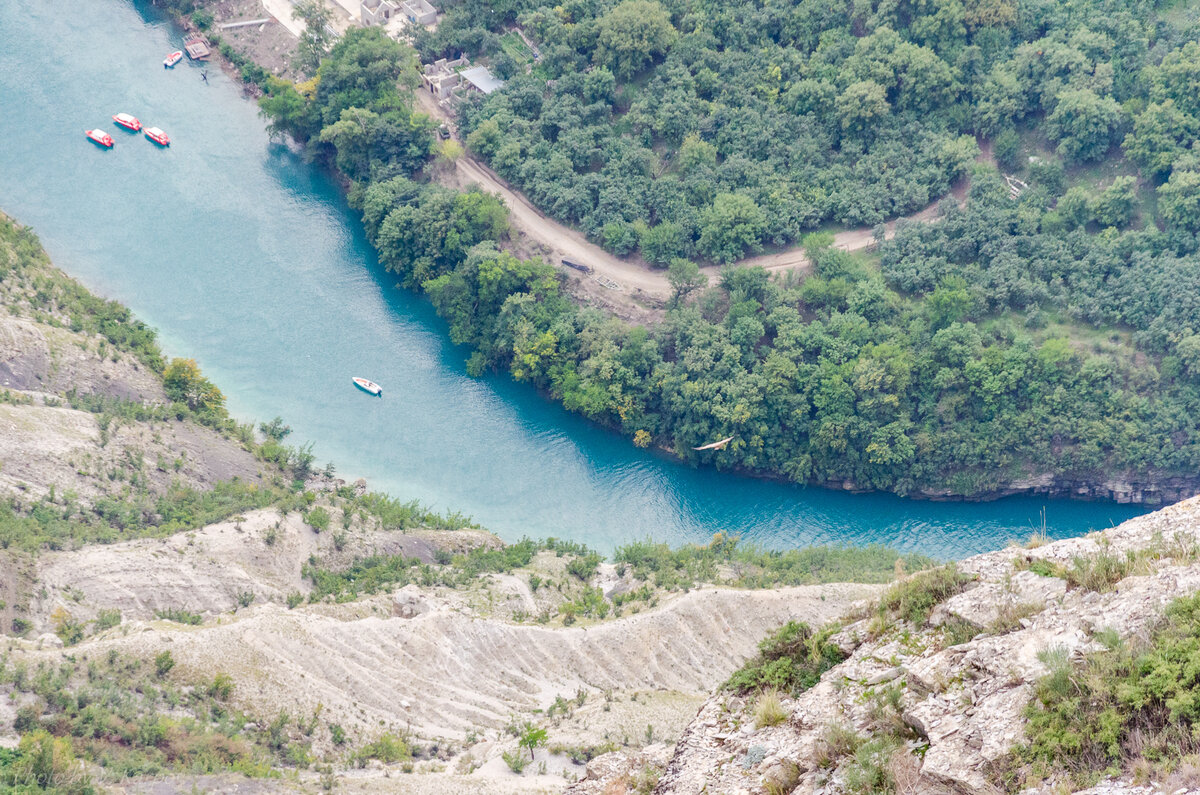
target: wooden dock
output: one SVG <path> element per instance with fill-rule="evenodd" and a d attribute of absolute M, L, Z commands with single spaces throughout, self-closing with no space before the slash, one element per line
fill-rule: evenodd
<path fill-rule="evenodd" d="M 210 56 L 211 52 L 210 44 L 206 38 L 201 34 L 197 33 L 190 36 L 184 41 L 184 49 L 188 57 L 193 60 L 205 60 Z"/>

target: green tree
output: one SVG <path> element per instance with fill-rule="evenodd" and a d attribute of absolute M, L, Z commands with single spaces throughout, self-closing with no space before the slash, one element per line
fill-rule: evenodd
<path fill-rule="evenodd" d="M 972 311 L 975 302 L 969 291 L 966 281 L 958 276 L 947 277 L 928 297 L 928 306 L 932 324 L 937 328 L 942 328 L 962 320 Z"/>
<path fill-rule="evenodd" d="M 379 114 L 406 106 L 411 100 L 410 92 L 400 93 L 400 87 L 413 88 L 419 83 L 416 58 L 411 48 L 391 38 L 381 27 L 351 28 L 338 40 L 320 66 L 315 98 L 316 110 L 323 125 L 335 123 L 346 108 L 359 107 Z"/>
<path fill-rule="evenodd" d="M 890 109 L 885 88 L 877 83 L 868 80 L 856 82 L 848 86 L 839 97 L 837 104 L 839 117 L 842 129 L 850 133 L 861 134 L 865 133 L 888 116 Z"/>
<path fill-rule="evenodd" d="M 680 147 L 677 160 L 680 171 L 686 173 L 700 166 L 716 167 L 717 161 L 717 151 L 714 145 L 700 138 L 698 134 L 692 133 L 687 136 Z"/>
<path fill-rule="evenodd" d="M 1170 226 L 1192 232 L 1200 232 L 1200 170 L 1175 170 L 1168 182 L 1158 188 L 1158 208 L 1163 218 Z"/>
<path fill-rule="evenodd" d="M 1124 139 L 1123 148 L 1130 158 L 1137 162 L 1146 176 L 1152 178 L 1168 174 L 1174 162 L 1184 154 L 1200 132 L 1200 121 L 1178 109 L 1173 99 L 1168 99 L 1161 103 L 1152 103 L 1134 119 L 1133 131 Z"/>
<path fill-rule="evenodd" d="M 1088 190 L 1081 186 L 1073 186 L 1057 201 L 1056 210 L 1068 228 L 1076 228 L 1085 226 L 1093 220 L 1093 200 Z"/>
<path fill-rule="evenodd" d="M 711 260 L 728 263 L 743 257 L 748 250 L 761 251 L 761 238 L 766 228 L 766 216 L 751 197 L 741 194 L 723 193 L 716 196 L 712 206 L 702 215 L 702 230 L 698 245 L 700 252 Z"/>
<path fill-rule="evenodd" d="M 169 363 L 163 374 L 164 386 L 167 396 L 173 401 L 185 404 L 190 408 L 199 412 L 221 412 L 224 408 L 224 397 L 218 388 L 202 375 L 196 362 L 191 359 L 176 358 Z"/>
<path fill-rule="evenodd" d="M 305 73 L 312 74 L 317 71 L 323 58 L 328 54 L 333 37 L 330 32 L 330 24 L 333 18 L 331 9 L 321 0 L 299 0 L 292 9 L 292 18 L 305 22 L 305 29 L 300 37 L 295 56 L 298 65 Z"/>
<path fill-rule="evenodd" d="M 1021 167 L 1021 138 L 1013 128 L 1007 128 L 996 136 L 993 142 L 993 154 L 997 163 L 1005 172 L 1012 173 L 1018 171 Z"/>
<path fill-rule="evenodd" d="M 311 136 L 313 125 L 310 115 L 310 105 L 300 94 L 292 83 L 270 75 L 267 79 L 266 91 L 259 101 L 260 114 L 268 119 L 268 131 L 272 134 L 289 133 L 302 141 Z"/>
<path fill-rule="evenodd" d="M 1173 99 L 1181 111 L 1195 118 L 1200 118 L 1200 42 L 1187 41 L 1178 49 L 1168 53 L 1157 67 L 1151 67 L 1147 70 L 1149 80 L 1152 85 L 1151 94 L 1158 100 Z"/>
<path fill-rule="evenodd" d="M 708 281 L 707 276 L 701 273 L 697 264 L 690 260 L 683 258 L 675 258 L 669 264 L 667 276 L 673 292 L 671 301 L 673 306 L 678 306 L 690 293 L 707 285 Z"/>
<path fill-rule="evenodd" d="M 628 79 L 649 65 L 653 59 L 666 53 L 678 35 L 670 20 L 670 15 L 662 5 L 654 0 L 624 0 L 597 19 L 598 32 L 595 59 L 598 64 L 605 65 L 618 77 Z"/>
<path fill-rule="evenodd" d="M 1094 200 L 1092 205 L 1094 217 L 1103 227 L 1124 227 L 1130 223 L 1135 213 L 1137 204 L 1136 179 L 1129 175 L 1116 178 L 1110 186 Z"/>
<path fill-rule="evenodd" d="M 162 678 L 175 666 L 175 662 L 171 653 L 169 650 L 164 650 L 155 657 L 154 661 L 156 676 Z"/>
<path fill-rule="evenodd" d="M 86 771 L 75 759 L 70 740 L 55 738 L 44 730 L 39 729 L 23 736 L 18 746 L 16 758 L 4 769 L 0 767 L 0 784 L 15 787 L 18 792 L 37 791 L 48 791 L 65 795 L 91 795 L 96 792 Z"/>
<path fill-rule="evenodd" d="M 659 264 L 666 264 L 686 253 L 688 239 L 683 229 L 679 224 L 668 221 L 664 221 L 655 226 L 644 228 L 639 237 L 639 242 L 643 257 L 649 262 Z"/>
<path fill-rule="evenodd" d="M 1100 96 L 1090 89 L 1066 89 L 1059 93 L 1054 109 L 1046 118 L 1046 131 L 1050 138 L 1058 143 L 1058 154 L 1075 161 L 1084 162 L 1096 160 L 1104 156 L 1112 144 L 1123 120 L 1123 113 L 1119 104 L 1110 96 Z"/>
<path fill-rule="evenodd" d="M 531 756 L 531 761 L 534 757 L 534 752 L 535 748 L 545 745 L 547 738 L 547 731 L 543 728 L 538 727 L 530 722 L 526 722 L 523 727 L 522 734 L 519 740 L 519 746 L 529 749 Z"/>

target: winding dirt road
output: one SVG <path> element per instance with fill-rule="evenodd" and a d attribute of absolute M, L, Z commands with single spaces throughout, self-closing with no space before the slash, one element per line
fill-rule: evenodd
<path fill-rule="evenodd" d="M 593 277 L 602 285 L 629 295 L 639 293 L 664 301 L 672 292 L 665 270 L 653 268 L 640 260 L 619 258 L 587 240 L 584 235 L 549 218 L 487 166 L 465 151 L 455 162 L 456 176 L 461 184 L 477 183 L 486 191 L 499 195 L 510 210 L 510 221 L 514 231 L 525 234 L 546 251 L 550 261 L 556 264 L 563 259 L 590 266 L 593 270 Z M 799 246 L 781 251 L 754 256 L 737 262 L 741 266 L 759 266 L 771 271 L 806 270 L 812 265 Z M 862 250 L 874 244 L 872 229 L 864 227 L 835 233 L 834 246 L 847 251 Z M 457 135 L 456 125 L 450 115 L 427 91 L 419 89 L 416 93 L 421 109 L 444 122 Z M 914 220 L 930 220 L 936 216 L 936 202 L 907 218 Z M 700 268 L 712 283 L 719 277 L 720 266 L 711 265 Z M 888 223 L 888 238 L 894 233 L 895 221 Z"/>

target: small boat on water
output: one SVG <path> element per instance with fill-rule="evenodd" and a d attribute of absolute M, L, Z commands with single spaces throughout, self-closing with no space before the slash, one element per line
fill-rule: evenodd
<path fill-rule="evenodd" d="M 98 129 L 84 131 L 88 139 L 101 146 L 107 148 L 111 148 L 115 145 L 112 137 L 105 131 Z"/>
<path fill-rule="evenodd" d="M 172 68 L 182 60 L 184 53 L 181 51 L 175 51 L 166 56 L 163 62 L 164 68 Z"/>
<path fill-rule="evenodd" d="M 144 135 L 150 140 L 161 146 L 166 147 L 170 145 L 170 140 L 166 133 L 157 127 L 150 127 L 145 130 Z"/>
<path fill-rule="evenodd" d="M 113 121 L 117 124 L 125 128 L 134 132 L 140 131 L 142 128 L 141 122 L 135 117 L 126 113 L 118 113 L 112 117 Z"/>
<path fill-rule="evenodd" d="M 352 380 L 357 387 L 366 392 L 375 396 L 382 397 L 382 388 L 377 384 L 365 378 L 359 377 L 353 377 Z"/>

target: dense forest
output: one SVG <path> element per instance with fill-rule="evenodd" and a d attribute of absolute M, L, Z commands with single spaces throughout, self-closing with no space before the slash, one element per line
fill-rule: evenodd
<path fill-rule="evenodd" d="M 429 119 L 409 108 L 417 60 L 411 50 L 372 29 L 351 31 L 334 46 L 312 82 L 296 86 L 274 80 L 261 106 L 276 128 L 294 133 L 352 180 L 350 195 L 386 268 L 431 299 L 456 342 L 471 346 L 470 371 L 503 370 L 645 446 L 662 445 L 690 461 L 768 473 L 799 481 L 914 493 L 984 495 L 1032 478 L 1061 486 L 1123 478 L 1150 485 L 1170 476 L 1193 477 L 1200 463 L 1200 280 L 1197 124 L 1200 47 L 1182 41 L 1200 29 L 1185 16 L 1168 25 L 1148 6 L 1025 3 L 967 10 L 957 2 L 826 13 L 805 2 L 783 9 L 720 8 L 671 10 L 669 49 L 640 59 L 604 33 L 600 20 L 630 4 L 562 7 L 554 12 L 596 32 L 571 57 L 544 34 L 542 60 L 496 95 L 462 110 L 476 148 L 489 124 L 527 96 L 529 116 L 507 116 L 495 151 L 548 130 L 547 115 L 579 104 L 558 100 L 560 89 L 609 70 L 616 99 L 640 85 L 629 109 L 601 125 L 627 152 L 641 146 L 655 164 L 675 160 L 613 190 L 641 207 L 628 218 L 654 218 L 650 208 L 693 207 L 669 272 L 676 291 L 660 324 L 636 328 L 569 299 L 557 268 L 507 251 L 507 213 L 499 199 L 477 191 L 456 192 L 429 181 L 438 149 Z M 713 45 L 704 59 L 720 92 L 732 85 L 731 64 L 745 60 L 747 74 L 769 75 L 772 53 L 790 52 L 774 98 L 747 90 L 741 104 L 834 130 L 843 102 L 800 112 L 783 101 L 825 79 L 834 90 L 865 69 L 882 82 L 884 69 L 863 65 L 885 37 L 892 52 L 940 62 L 950 76 L 947 91 L 904 100 L 904 79 L 882 92 L 887 111 L 869 146 L 862 130 L 817 136 L 830 146 L 790 162 L 820 165 L 798 195 L 787 180 L 807 180 L 764 149 L 749 154 L 731 147 L 785 147 L 802 138 L 757 120 L 732 136 L 732 123 L 689 114 L 736 106 L 697 98 L 681 101 L 678 154 L 650 127 L 634 123 L 657 83 L 703 70 L 678 63 L 689 36 Z M 727 268 L 711 287 L 680 254 L 718 239 L 738 254 L 764 242 L 790 240 L 823 218 L 872 222 L 934 198 L 965 167 L 971 184 L 964 203 L 946 199 L 934 224 L 905 223 L 872 254 L 850 254 L 833 248 L 826 232 L 804 235 L 814 273 L 774 279 L 758 268 Z M 461 47 L 487 52 L 501 20 L 520 17 L 530 29 L 550 12 L 495 6 L 498 19 L 473 28 L 473 0 L 452 7 L 437 34 L 417 42 L 427 57 Z M 734 176 L 770 175 L 775 196 L 840 195 L 802 222 L 786 221 Z M 898 173 L 914 201 L 877 208 L 870 176 L 857 182 L 837 160 L 850 150 L 883 158 L 861 174 Z M 683 185 L 682 158 L 695 151 L 713 206 L 648 199 L 662 183 Z M 728 229 L 708 221 L 736 205 L 763 219 L 763 233 L 739 248 Z M 1028 182 L 1018 196 L 994 166 L 972 162 L 976 141 L 974 132 Z M 1099 182 L 1082 164 L 1101 157 L 1121 168 L 1121 147 L 1144 172 Z M 922 142 L 938 137 L 957 154 L 951 170 L 928 170 Z M 574 179 L 591 179 L 620 158 L 600 152 L 589 167 L 568 170 Z M 537 88 L 534 78 L 561 60 L 571 71 Z M 724 451 L 696 452 L 691 448 L 729 435 L 735 439 Z M 1112 125 L 1098 124 L 1092 107 L 1116 109 Z M 546 166 L 557 154 L 529 149 L 530 161 Z M 592 128 L 568 114 L 563 135 Z"/>
<path fill-rule="evenodd" d="M 488 58 L 509 81 L 505 89 L 466 105 L 460 113 L 471 147 L 550 215 L 575 225 L 618 255 L 639 249 L 647 261 L 664 264 L 679 256 L 728 263 L 768 245 L 790 244 L 821 222 L 866 226 L 920 209 L 944 194 L 977 155 L 976 139 L 994 142 L 996 156 L 1010 173 L 1021 166 L 1016 155 L 1021 139 L 1035 139 L 1069 167 L 1098 161 L 1120 147 L 1154 181 L 1171 177 L 1169 212 L 1196 215 L 1197 166 L 1183 158 L 1200 130 L 1197 27 L 1186 5 L 1104 0 L 910 0 L 832 4 L 811 0 L 606 0 L 553 5 L 539 0 L 465 0 L 449 4 L 437 32 L 422 31 L 416 43 L 423 60 L 461 52 Z M 499 32 L 516 24 L 538 45 L 537 59 L 521 65 Z"/>

